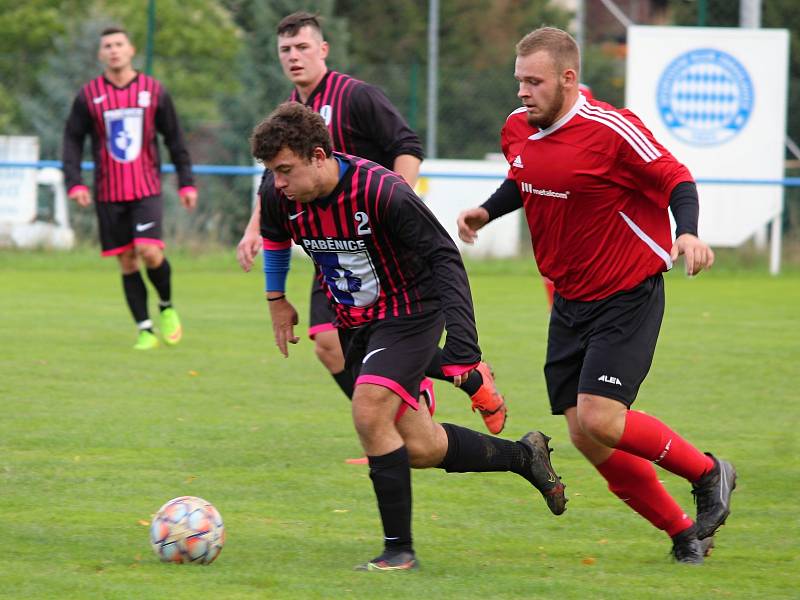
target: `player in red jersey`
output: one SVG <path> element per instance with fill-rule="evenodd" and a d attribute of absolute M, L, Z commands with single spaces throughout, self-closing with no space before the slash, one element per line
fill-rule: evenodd
<path fill-rule="evenodd" d="M 162 228 L 163 203 L 161 198 L 160 165 L 156 134 L 161 133 L 177 171 L 180 201 L 187 210 L 192 210 L 198 201 L 193 182 L 190 160 L 172 101 L 160 82 L 135 70 L 131 64 L 136 51 L 124 29 L 108 28 L 101 33 L 98 57 L 105 66 L 104 73 L 86 84 L 77 95 L 66 123 L 63 139 L 63 167 L 68 196 L 81 207 L 91 205 L 91 194 L 82 181 L 80 165 L 85 137 L 90 134 L 94 161 L 95 201 L 103 256 L 116 256 L 120 266 L 126 300 L 140 332 L 134 349 L 147 350 L 158 346 L 147 304 L 147 289 L 140 272 L 140 259 L 145 264 L 148 276 L 160 298 L 160 330 L 166 344 L 173 345 L 181 340 L 182 326 L 171 300 L 171 267 L 163 253 Z"/>
<path fill-rule="evenodd" d="M 736 473 L 731 463 L 703 453 L 655 417 L 630 408 L 651 365 L 664 309 L 663 271 L 669 270 L 680 254 L 685 256 L 687 273 L 694 275 L 713 264 L 713 251 L 697 237 L 698 196 L 691 173 L 658 142 L 634 114 L 598 101 L 589 101 L 578 90 L 580 54 L 570 34 L 554 28 L 540 28 L 518 42 L 515 73 L 523 106 L 509 116 L 502 132 L 502 148 L 510 167 L 508 178 L 484 205 L 462 212 L 458 219 L 459 235 L 464 242 L 473 243 L 477 231 L 489 221 L 518 208 L 524 208 L 531 233 L 534 252 L 541 273 L 553 280 L 556 292 L 550 322 L 545 375 L 553 414 L 565 414 L 571 440 L 608 482 L 610 490 L 673 540 L 673 556 L 680 562 L 699 564 L 703 562 L 703 544 L 728 517 Z M 660 484 L 651 462 L 691 481 L 697 505 L 697 521 L 690 519 Z M 668 209 L 672 209 L 677 225 L 675 242 L 671 237 Z"/>
<path fill-rule="evenodd" d="M 398 173 L 413 187 L 417 179 L 423 152 L 419 139 L 382 91 L 376 87 L 342 73 L 328 69 L 326 62 L 329 48 L 317 17 L 307 12 L 298 12 L 285 17 L 278 25 L 278 54 L 285 76 L 295 87 L 288 99 L 309 106 L 322 115 L 329 130 L 336 151 L 366 158 Z M 309 335 L 314 342 L 316 355 L 348 398 L 352 397 L 353 381 L 348 370 L 344 368 L 344 357 L 334 325 L 334 312 L 322 288 L 320 275 L 315 273 L 311 293 Z M 490 433 L 499 433 L 504 428 L 507 412 L 503 396 L 497 391 L 490 368 L 485 362 L 481 364 L 460 387 L 472 400 L 473 410 L 479 411 Z M 245 271 L 250 270 L 255 255 L 263 249 L 259 228 L 260 208 L 257 204 L 237 251 L 238 260 Z M 428 375 L 441 379 L 448 379 L 439 368 L 440 356 L 435 355 Z"/>
<path fill-rule="evenodd" d="M 323 289 L 335 307 L 337 332 L 345 352 L 345 366 L 356 381 L 352 401 L 353 421 L 368 460 L 384 531 L 384 553 L 358 568 L 373 571 L 409 570 L 418 567 L 411 536 L 411 468 L 439 467 L 449 472 L 514 472 L 525 478 L 541 492 L 553 514 L 565 511 L 564 487 L 550 464 L 547 435 L 532 431 L 516 443 L 450 424 L 438 424 L 430 418 L 434 408 L 432 387 L 424 375 L 445 328 L 448 333 L 441 354 L 442 369 L 459 384 L 479 365 L 481 359 L 468 280 L 458 250 L 446 231 L 400 176 L 369 160 L 333 152 L 331 138 L 322 116 L 300 103 L 284 103 L 255 128 L 251 140 L 252 154 L 269 168 L 261 185 L 262 208 L 261 229 L 266 248 L 267 296 L 276 345 L 288 357 L 288 343 L 296 343 L 297 313 L 285 293 L 291 242 L 300 246 L 317 265 L 323 277 Z"/>

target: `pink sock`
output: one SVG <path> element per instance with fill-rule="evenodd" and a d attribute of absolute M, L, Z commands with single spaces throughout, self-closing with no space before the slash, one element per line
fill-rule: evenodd
<path fill-rule="evenodd" d="M 704 454 L 656 418 L 641 412 L 631 410 L 626 413 L 626 422 L 622 436 L 615 448 L 653 462 L 661 467 L 694 483 L 714 467 L 714 462 L 709 456 Z"/>
<path fill-rule="evenodd" d="M 671 537 L 691 526 L 693 522 L 670 495 L 659 481 L 654 468 L 647 460 L 616 449 L 605 462 L 595 467 L 608 482 L 609 490 L 657 528 L 663 530 Z"/>

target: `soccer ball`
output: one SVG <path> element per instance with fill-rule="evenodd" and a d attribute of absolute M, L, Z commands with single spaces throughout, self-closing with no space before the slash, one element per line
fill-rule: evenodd
<path fill-rule="evenodd" d="M 224 526 L 220 514 L 212 504 L 200 498 L 191 496 L 181 496 L 173 499 L 164 504 L 153 518 L 150 529 L 150 541 L 153 549 L 160 560 L 164 562 L 209 564 L 215 560 L 221 551 L 225 539 Z"/>

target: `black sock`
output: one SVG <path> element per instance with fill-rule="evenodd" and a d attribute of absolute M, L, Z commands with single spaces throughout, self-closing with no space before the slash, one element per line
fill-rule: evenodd
<path fill-rule="evenodd" d="M 352 398 L 354 387 L 354 379 L 352 373 L 348 368 L 338 373 L 332 374 L 332 376 L 342 391 L 350 401 Z"/>
<path fill-rule="evenodd" d="M 149 329 L 152 327 L 141 327 L 141 324 L 149 321 L 149 317 L 147 305 L 147 289 L 139 270 L 132 273 L 122 275 L 123 288 L 127 303 L 135 321 L 139 324 L 141 329 Z"/>
<path fill-rule="evenodd" d="M 161 301 L 160 306 L 162 310 L 167 307 L 171 306 L 171 268 L 166 256 L 159 266 L 153 269 L 147 268 L 148 277 L 157 291 Z"/>
<path fill-rule="evenodd" d="M 448 423 L 442 423 L 448 438 L 448 448 L 444 459 L 438 467 L 450 472 L 487 472 L 510 471 L 521 475 L 527 478 L 530 462 L 530 454 L 521 443 L 483 434 L 472 430 Z"/>
<path fill-rule="evenodd" d="M 370 475 L 376 496 L 384 531 L 384 546 L 387 551 L 412 551 L 411 523 L 412 503 L 410 465 L 406 447 L 402 446 L 396 450 L 382 456 L 368 456 Z"/>
<path fill-rule="evenodd" d="M 438 348 L 426 369 L 425 374 L 429 377 L 440 380 L 447 381 L 453 383 L 453 377 L 444 375 L 441 365 L 441 356 L 442 350 Z M 475 394 L 483 383 L 483 379 L 481 375 L 477 370 L 473 370 L 465 382 L 459 388 L 471 397 Z"/>

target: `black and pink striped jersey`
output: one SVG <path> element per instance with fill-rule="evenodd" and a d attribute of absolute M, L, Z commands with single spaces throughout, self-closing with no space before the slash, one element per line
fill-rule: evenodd
<path fill-rule="evenodd" d="M 261 226 L 265 249 L 287 248 L 293 240 L 309 255 L 318 267 L 324 288 L 336 311 L 336 327 L 355 328 L 374 321 L 440 310 L 445 314 L 447 335 L 442 363 L 458 365 L 473 364 L 480 360 L 471 294 L 467 277 L 460 255 L 453 241 L 435 217 L 401 177 L 375 163 L 360 158 L 336 153 L 350 165 L 330 196 L 305 203 L 290 200 L 275 187 L 272 172 L 266 171 L 259 192 L 261 203 Z"/>
<path fill-rule="evenodd" d="M 413 155 L 422 160 L 424 155 L 421 143 L 417 135 L 407 124 L 396 108 L 379 88 L 336 71 L 328 71 L 305 103 L 322 116 L 331 134 L 334 150 L 368 159 L 392 170 L 395 158 L 400 155 Z M 302 102 L 295 89 L 288 100 Z"/>
<path fill-rule="evenodd" d="M 101 75 L 83 86 L 74 101 L 64 130 L 62 159 L 67 191 L 82 184 L 80 164 L 85 136 L 91 134 L 93 159 L 95 166 L 95 196 L 98 201 L 128 201 L 159 195 L 161 191 L 159 154 L 156 133 L 161 133 L 177 172 L 179 187 L 192 186 L 193 182 L 190 159 L 172 101 L 160 82 L 140 72 L 129 84 L 122 88 L 116 87 Z"/>

